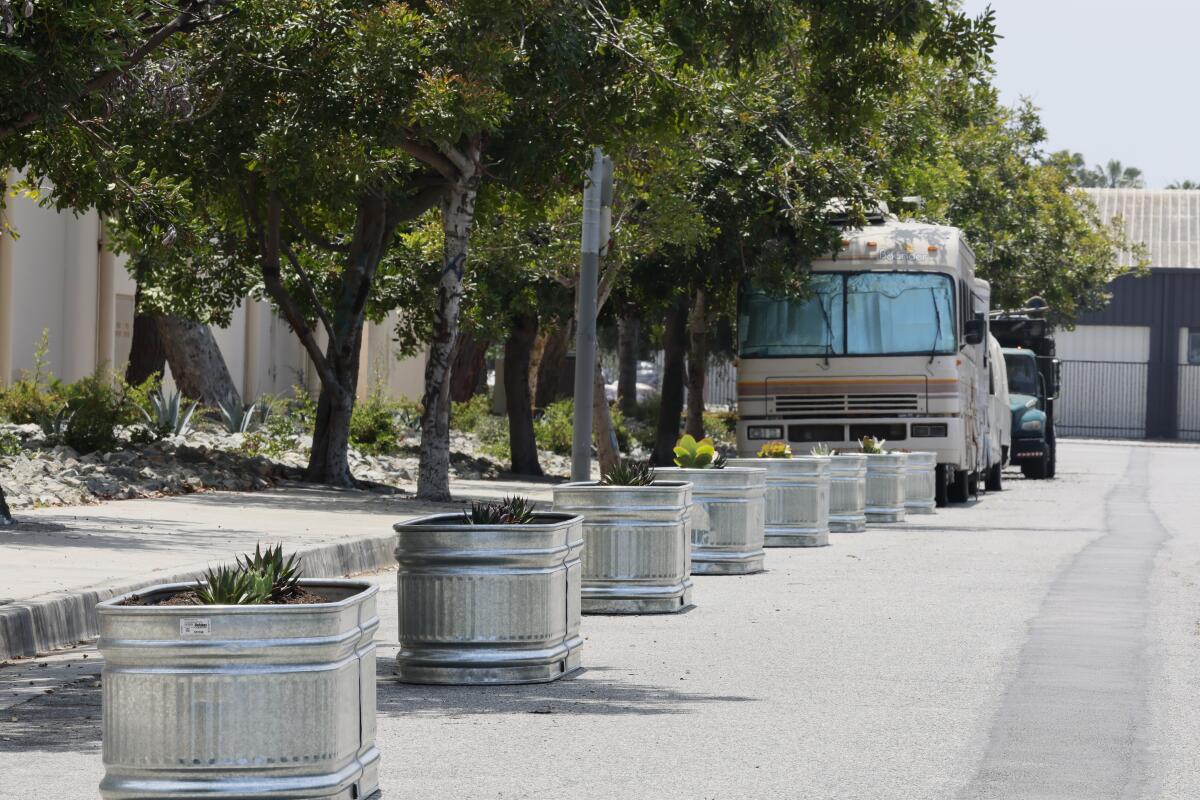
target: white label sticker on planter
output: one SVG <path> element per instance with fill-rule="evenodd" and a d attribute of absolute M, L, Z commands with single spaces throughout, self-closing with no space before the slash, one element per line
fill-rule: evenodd
<path fill-rule="evenodd" d="M 181 636 L 209 636 L 211 631 L 210 628 L 210 619 L 206 618 L 184 618 L 179 621 L 180 633 Z"/>

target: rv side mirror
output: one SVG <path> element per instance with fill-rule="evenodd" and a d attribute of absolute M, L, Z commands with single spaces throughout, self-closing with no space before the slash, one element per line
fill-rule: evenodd
<path fill-rule="evenodd" d="M 985 321 L 981 318 L 975 318 L 965 322 L 964 327 L 964 343 L 971 345 L 977 345 L 983 342 L 985 330 Z"/>

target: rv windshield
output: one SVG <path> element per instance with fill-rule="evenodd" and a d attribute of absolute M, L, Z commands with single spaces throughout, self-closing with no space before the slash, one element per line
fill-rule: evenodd
<path fill-rule="evenodd" d="M 875 273 L 819 273 L 812 276 L 813 295 L 805 300 L 773 298 L 759 291 L 745 292 L 739 317 L 740 354 L 744 357 L 762 357 L 953 353 L 955 340 L 954 291 L 952 278 L 940 273 L 879 272 Z"/>

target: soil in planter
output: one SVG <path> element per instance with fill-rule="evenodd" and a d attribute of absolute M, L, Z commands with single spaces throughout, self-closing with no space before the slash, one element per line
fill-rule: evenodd
<path fill-rule="evenodd" d="M 119 604 L 123 606 L 201 606 L 196 590 L 186 590 L 161 600 L 152 600 L 136 594 Z M 265 605 L 315 604 L 330 602 L 329 598 L 301 587 L 292 594 L 279 600 L 270 600 Z"/>

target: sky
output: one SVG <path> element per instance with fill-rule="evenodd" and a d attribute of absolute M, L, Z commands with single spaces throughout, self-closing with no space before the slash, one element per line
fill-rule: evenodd
<path fill-rule="evenodd" d="M 995 53 L 996 83 L 1006 104 L 1027 96 L 1039 107 L 1048 135 L 1047 149 L 1081 152 L 1089 164 L 1106 163 L 1111 157 L 1144 170 L 1147 188 L 1160 188 L 1174 180 L 1200 180 L 1200 90 L 1196 54 L 1200 44 L 1200 0 L 963 0 L 964 9 L 976 15 L 990 5 L 995 12 L 998 31 L 1003 37 Z"/>

